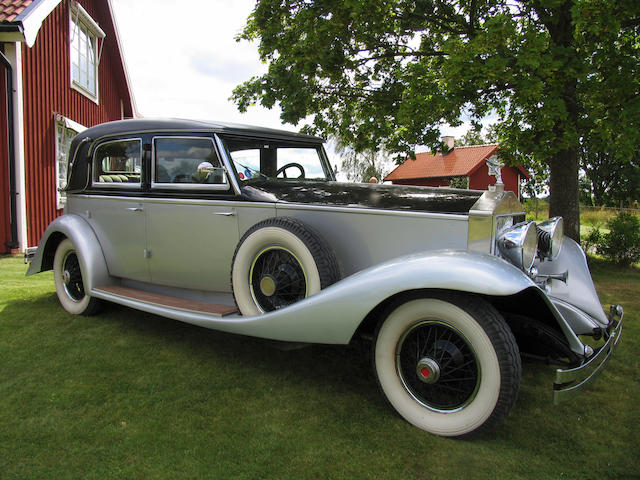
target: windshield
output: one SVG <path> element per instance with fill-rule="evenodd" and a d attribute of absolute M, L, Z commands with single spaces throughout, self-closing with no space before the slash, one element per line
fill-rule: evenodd
<path fill-rule="evenodd" d="M 241 182 L 246 182 L 256 179 L 264 179 L 273 178 L 297 180 L 332 180 L 333 176 L 323 159 L 323 153 L 320 145 L 303 145 L 296 143 L 270 140 L 225 138 L 223 140 L 231 157 L 235 169 Z"/>

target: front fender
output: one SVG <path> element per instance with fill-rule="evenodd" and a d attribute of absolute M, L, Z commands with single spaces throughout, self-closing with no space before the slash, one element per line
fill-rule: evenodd
<path fill-rule="evenodd" d="M 76 214 L 66 214 L 54 220 L 48 227 L 42 237 L 36 253 L 30 264 L 26 274 L 28 276 L 48 270 L 52 268 L 54 254 L 58 245 L 65 237 L 70 239 L 75 247 L 82 271 L 86 292 L 97 286 L 101 286 L 110 284 L 108 271 L 102 250 L 95 233 L 86 220 Z"/>

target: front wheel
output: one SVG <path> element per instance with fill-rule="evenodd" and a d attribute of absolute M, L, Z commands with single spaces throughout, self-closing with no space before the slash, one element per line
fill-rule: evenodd
<path fill-rule="evenodd" d="M 399 414 L 415 426 L 434 434 L 455 437 L 489 428 L 503 420 L 515 402 L 520 384 L 521 370 L 519 351 L 514 338 L 502 316 L 489 304 L 480 298 L 455 294 L 443 294 L 431 297 L 410 300 L 394 308 L 378 328 L 374 349 L 374 364 L 379 383 L 386 397 Z"/>
<path fill-rule="evenodd" d="M 100 304 L 99 300 L 88 295 L 85 291 L 82 268 L 75 248 L 71 240 L 65 239 L 58 246 L 55 253 L 53 266 L 55 287 L 58 298 L 62 307 L 71 314 L 82 315 L 92 315 L 98 311 Z"/>

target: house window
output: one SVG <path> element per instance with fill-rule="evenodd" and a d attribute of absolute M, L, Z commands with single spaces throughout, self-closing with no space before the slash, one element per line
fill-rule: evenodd
<path fill-rule="evenodd" d="M 93 100 L 97 102 L 98 98 L 98 71 L 102 42 L 105 34 L 95 22 L 78 3 L 71 7 L 70 30 L 71 86 Z"/>
<path fill-rule="evenodd" d="M 68 154 L 71 141 L 77 134 L 85 129 L 85 127 L 58 114 L 56 121 L 56 200 L 58 209 L 64 208 L 66 201 L 66 193 L 59 191 L 67 186 L 68 164 Z"/>

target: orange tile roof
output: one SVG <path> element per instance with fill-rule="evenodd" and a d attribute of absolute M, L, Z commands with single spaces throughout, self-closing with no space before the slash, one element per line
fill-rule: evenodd
<path fill-rule="evenodd" d="M 463 176 L 467 176 L 477 169 L 483 162 L 497 151 L 500 145 L 496 144 L 489 144 L 487 145 L 456 147 L 450 152 L 444 155 L 439 151 L 435 156 L 428 152 L 416 154 L 416 160 L 408 159 L 383 179 L 388 181 L 395 180 Z"/>
<path fill-rule="evenodd" d="M 17 16 L 21 14 L 34 0 L 0 0 L 0 22 L 11 22 L 15 20 Z"/>

